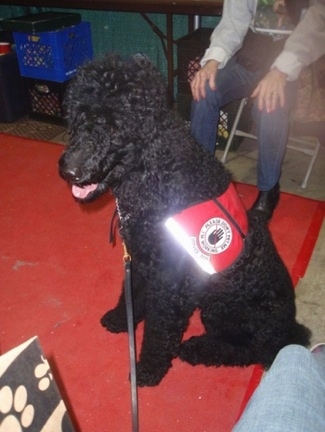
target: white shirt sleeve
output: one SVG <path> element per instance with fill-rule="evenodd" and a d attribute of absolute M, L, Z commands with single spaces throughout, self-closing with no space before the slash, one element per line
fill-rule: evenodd
<path fill-rule="evenodd" d="M 275 67 L 288 75 L 288 80 L 293 80 L 297 79 L 303 67 L 307 66 L 320 57 L 325 54 L 325 0 L 314 0 L 305 14 L 303 18 L 289 37 L 285 44 L 284 49 L 274 62 L 271 68 Z"/>
<path fill-rule="evenodd" d="M 299 75 L 303 67 L 307 66 L 320 57 L 325 54 L 325 0 L 310 0 L 310 6 L 305 15 L 296 28 L 288 38 L 286 42 L 283 50 L 273 63 L 271 69 L 275 67 L 287 74 L 289 80 L 295 80 Z M 218 61 L 221 69 L 228 61 L 241 47 L 245 36 L 252 23 L 256 10 L 257 0 L 224 0 L 222 19 L 212 33 L 210 40 L 210 45 L 200 62 L 202 67 L 208 60 L 214 59 Z"/>
<path fill-rule="evenodd" d="M 257 0 L 224 0 L 222 17 L 219 23 L 212 33 L 209 47 L 206 51 L 201 61 L 201 66 L 203 66 L 207 61 L 212 59 L 217 60 L 220 64 L 220 68 L 224 67 L 230 58 L 241 48 L 243 40 L 246 34 L 255 13 Z"/>

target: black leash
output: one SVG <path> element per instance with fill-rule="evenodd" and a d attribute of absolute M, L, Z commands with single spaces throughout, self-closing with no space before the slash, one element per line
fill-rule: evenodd
<path fill-rule="evenodd" d="M 127 320 L 129 347 L 130 370 L 131 392 L 132 418 L 132 432 L 138 432 L 139 428 L 138 423 L 138 397 L 137 393 L 136 370 L 136 353 L 135 334 L 134 327 L 133 304 L 132 292 L 131 277 L 131 257 L 128 253 L 125 245 L 123 242 L 124 252 L 123 260 L 124 262 L 125 278 L 124 283 Z"/>
<path fill-rule="evenodd" d="M 131 389 L 132 424 L 132 432 L 139 432 L 138 409 L 138 396 L 137 391 L 136 368 L 136 349 L 134 325 L 133 302 L 131 276 L 131 257 L 123 240 L 124 253 L 123 258 L 125 275 L 124 276 L 124 289 L 126 308 L 128 333 L 129 349 L 130 375 Z M 115 244 L 115 237 L 117 217 L 121 220 L 117 203 L 117 206 L 112 217 L 110 228 L 110 243 Z"/>

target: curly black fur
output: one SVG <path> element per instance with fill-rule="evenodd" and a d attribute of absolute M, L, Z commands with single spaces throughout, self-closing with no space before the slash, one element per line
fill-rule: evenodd
<path fill-rule="evenodd" d="M 66 101 L 71 142 L 59 161 L 60 175 L 70 183 L 86 190 L 89 185 L 94 186 L 78 199 L 83 202 L 94 200 L 110 189 L 117 198 L 120 212 L 121 232 L 132 258 L 132 277 L 135 323 L 145 320 L 143 341 L 137 369 L 137 381 L 140 386 L 152 386 L 158 384 L 171 366 L 173 358 L 178 357 L 192 364 L 240 366 L 258 363 L 268 367 L 282 347 L 292 343 L 308 345 L 310 336 L 309 330 L 297 322 L 293 287 L 289 274 L 276 250 L 264 220 L 253 212 L 249 213 L 249 229 L 243 253 L 231 268 L 210 276 L 199 269 L 192 259 L 171 238 L 164 225 L 166 218 L 196 202 L 207 200 L 223 194 L 231 181 L 231 176 L 221 163 L 197 145 L 175 113 L 169 108 L 164 80 L 149 60 L 140 54 L 125 60 L 112 53 L 81 68 L 68 91 Z M 111 332 L 127 332 L 125 300 L 123 291 L 115 309 L 106 313 L 100 321 Z M 199 307 L 205 334 L 182 341 L 193 311 Z"/>

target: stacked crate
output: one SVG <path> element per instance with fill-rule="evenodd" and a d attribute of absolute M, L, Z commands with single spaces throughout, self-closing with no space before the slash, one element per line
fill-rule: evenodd
<path fill-rule="evenodd" d="M 73 13 L 47 12 L 8 19 L 1 22 L 2 27 L 13 32 L 21 77 L 26 77 L 26 85 L 28 90 L 30 107 L 29 113 L 30 117 L 41 120 L 60 122 L 64 122 L 64 115 L 62 103 L 68 82 L 75 74 L 79 66 L 92 58 L 93 54 L 90 23 L 81 21 L 81 14 Z"/>
<path fill-rule="evenodd" d="M 4 54 L 0 54 L 0 122 L 13 122 L 24 116 L 28 113 L 28 95 L 24 84 L 24 80 L 20 75 L 19 67 L 16 53 L 11 48 L 10 52 Z M 5 42 L 10 44 L 10 48 L 13 44 L 12 33 L 1 31 L 0 34 L 0 42 Z"/>

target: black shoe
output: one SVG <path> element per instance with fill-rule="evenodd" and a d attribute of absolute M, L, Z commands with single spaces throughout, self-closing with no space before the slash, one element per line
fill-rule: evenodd
<path fill-rule="evenodd" d="M 251 209 L 251 210 L 255 210 L 260 212 L 264 215 L 266 220 L 269 221 L 272 217 L 274 210 L 279 203 L 280 195 L 280 187 L 278 182 L 273 188 L 267 191 L 260 191 Z"/>

